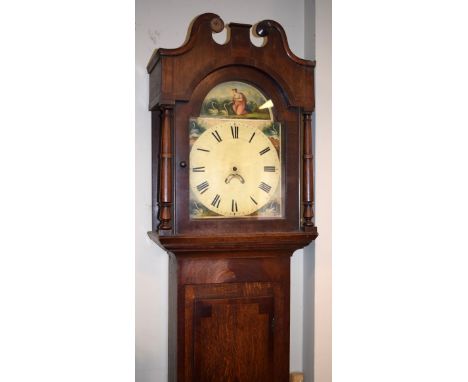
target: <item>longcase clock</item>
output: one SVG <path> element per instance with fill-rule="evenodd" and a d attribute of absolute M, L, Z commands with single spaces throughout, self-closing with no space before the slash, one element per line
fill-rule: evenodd
<path fill-rule="evenodd" d="M 150 105 L 152 124 L 153 225 L 150 237 L 170 254 L 169 381 L 174 382 L 283 382 L 289 379 L 289 358 L 290 258 L 294 251 L 305 246 L 318 236 L 314 223 L 312 133 L 311 116 L 314 109 L 314 62 L 298 58 L 290 50 L 284 30 L 276 21 L 267 20 L 257 23 L 255 34 L 265 39 L 262 47 L 251 44 L 251 24 L 229 23 L 229 41 L 220 45 L 212 37 L 226 27 L 218 15 L 207 13 L 197 17 L 192 24 L 187 42 L 178 49 L 157 49 L 151 58 L 147 68 L 150 75 Z"/>

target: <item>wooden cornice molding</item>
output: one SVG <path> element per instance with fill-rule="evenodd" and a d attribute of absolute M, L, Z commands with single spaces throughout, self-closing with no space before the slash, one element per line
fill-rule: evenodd
<path fill-rule="evenodd" d="M 271 255 L 271 251 L 292 251 L 305 247 L 309 244 L 318 236 L 316 228 L 308 232 L 298 232 L 294 233 L 288 232 L 282 232 L 255 234 L 241 234 L 204 236 L 184 235 L 161 236 L 156 232 L 148 232 L 149 237 L 154 241 L 162 248 L 170 252 L 175 253 L 181 252 L 188 253 L 193 253 L 197 252 L 204 253 L 212 251 L 228 251 L 232 250 L 239 251 L 268 251 Z"/>
<path fill-rule="evenodd" d="M 314 106 L 313 89 L 313 73 L 315 62 L 297 57 L 290 49 L 285 32 L 280 24 L 272 20 L 265 20 L 258 23 L 254 29 L 257 35 L 265 38 L 265 45 L 258 47 L 252 43 L 250 37 L 253 25 L 248 24 L 232 23 L 228 25 L 228 41 L 223 44 L 219 44 L 213 39 L 212 34 L 221 32 L 224 28 L 224 22 L 219 16 L 213 13 L 206 13 L 197 17 L 192 23 L 187 41 L 181 47 L 173 49 L 158 48 L 153 54 L 147 66 L 147 70 L 150 75 L 150 110 L 154 110 L 160 103 L 173 104 L 177 101 L 188 101 L 195 87 L 208 75 L 220 69 L 234 65 L 240 65 L 254 68 L 270 76 L 284 92 L 286 98 L 290 106 L 300 106 L 306 110 L 313 110 Z M 292 92 L 291 83 L 297 84 Z M 162 66 L 166 74 L 162 76 Z"/>

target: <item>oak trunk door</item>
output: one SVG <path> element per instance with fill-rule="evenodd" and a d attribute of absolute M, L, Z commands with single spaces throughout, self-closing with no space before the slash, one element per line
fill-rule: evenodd
<path fill-rule="evenodd" d="M 223 382 L 273 381 L 273 297 L 260 297 L 258 298 L 216 299 L 198 300 L 195 305 L 194 336 L 194 381 L 213 382 L 225 381 Z"/>
<path fill-rule="evenodd" d="M 267 382 L 287 380 L 288 365 L 281 365 L 284 354 L 282 348 L 289 340 L 282 320 L 276 320 L 284 314 L 286 293 L 278 283 L 266 282 L 249 282 L 241 283 L 188 285 L 185 291 L 185 332 L 186 340 L 184 373 L 186 382 Z"/>

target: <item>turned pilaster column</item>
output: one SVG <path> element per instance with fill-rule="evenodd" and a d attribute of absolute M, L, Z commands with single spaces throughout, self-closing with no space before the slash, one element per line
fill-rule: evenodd
<path fill-rule="evenodd" d="M 173 106 L 169 105 L 161 105 L 161 128 L 160 145 L 159 166 L 160 176 L 158 200 L 159 212 L 159 222 L 158 230 L 161 231 L 172 230 L 172 197 L 173 193 L 172 186 L 173 182 L 172 169 L 172 139 L 171 135 L 173 114 Z"/>
<path fill-rule="evenodd" d="M 302 189 L 303 219 L 302 223 L 305 230 L 307 230 L 311 227 L 314 227 L 313 217 L 314 219 L 314 195 L 313 172 L 313 163 L 312 140 L 312 123 L 311 112 L 303 112 L 303 168 Z"/>

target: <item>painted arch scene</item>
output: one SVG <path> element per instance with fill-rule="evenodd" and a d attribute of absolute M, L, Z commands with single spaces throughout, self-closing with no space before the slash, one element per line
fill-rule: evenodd
<path fill-rule="evenodd" d="M 266 97 L 256 88 L 246 83 L 238 81 L 228 81 L 220 84 L 211 89 L 204 100 L 201 108 L 200 117 L 222 118 L 249 119 L 273 120 L 273 116 L 271 111 L 272 103 L 268 106 Z M 263 106 L 265 108 L 259 109 Z"/>

